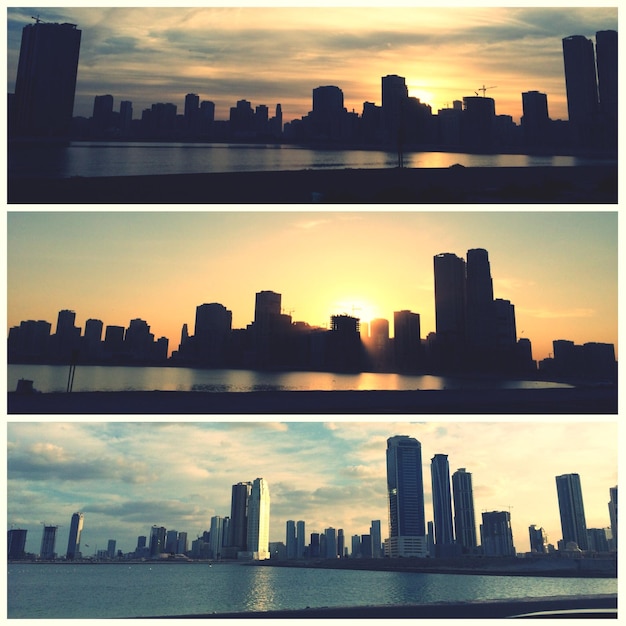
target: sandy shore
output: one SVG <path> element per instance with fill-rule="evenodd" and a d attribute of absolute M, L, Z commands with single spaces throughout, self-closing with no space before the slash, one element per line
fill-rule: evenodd
<path fill-rule="evenodd" d="M 360 169 L 194 174 L 54 179 L 8 178 L 8 203 L 168 203 L 217 204 L 240 203 L 246 204 L 271 203 L 307 204 L 314 202 L 338 203 L 617 203 L 617 165 L 616 166 L 468 168 L 461 167 L 418 169 Z"/>
<path fill-rule="evenodd" d="M 8 393 L 8 414 L 194 414 L 257 415 L 296 414 L 488 414 L 617 414 L 618 397 L 617 388 L 581 388 L 472 390 L 372 391 L 324 391 L 188 392 L 164 391 L 42 393 L 26 394 Z"/>

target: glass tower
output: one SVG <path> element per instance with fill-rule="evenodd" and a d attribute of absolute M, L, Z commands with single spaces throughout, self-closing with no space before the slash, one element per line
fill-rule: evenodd
<path fill-rule="evenodd" d="M 588 550 L 587 531 L 585 517 L 580 477 L 577 473 L 560 475 L 556 477 L 556 482 L 561 524 L 563 542 L 566 548 L 568 543 L 574 543 L 582 550 Z"/>
<path fill-rule="evenodd" d="M 77 512 L 72 515 L 66 557 L 68 560 L 72 560 L 79 556 L 80 556 L 80 538 L 83 527 L 84 519 L 83 513 Z"/>
<path fill-rule="evenodd" d="M 472 474 L 464 469 L 466 468 L 461 468 L 452 474 L 452 482 L 454 509 L 454 525 L 457 544 L 459 544 L 463 552 L 471 552 L 477 545 L 475 517 L 472 480 Z"/>
<path fill-rule="evenodd" d="M 253 481 L 248 502 L 247 545 L 247 550 L 252 553 L 252 558 L 256 560 L 262 560 L 270 558 L 269 545 L 270 501 L 269 485 L 263 478 L 257 478 Z"/>
<path fill-rule="evenodd" d="M 389 512 L 389 541 L 388 554 L 393 557 L 402 556 L 426 556 L 423 478 L 422 472 L 421 443 L 414 438 L 400 435 L 387 439 L 387 477 Z"/>

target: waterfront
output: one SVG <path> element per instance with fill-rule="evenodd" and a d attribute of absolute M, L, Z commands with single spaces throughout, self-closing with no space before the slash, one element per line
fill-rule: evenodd
<path fill-rule="evenodd" d="M 428 375 L 409 375 L 386 373 L 281 372 L 229 369 L 200 369 L 181 367 L 143 367 L 78 365 L 75 371 L 72 388 L 74 392 L 168 391 L 189 392 L 331 391 L 390 391 L 470 389 L 543 389 L 570 388 L 568 384 L 545 381 L 521 380 L 504 380 L 489 378 L 458 378 Z M 8 391 L 15 391 L 19 379 L 33 380 L 35 390 L 45 393 L 65 392 L 67 388 L 69 366 L 9 364 L 7 370 Z"/>
<path fill-rule="evenodd" d="M 207 563 L 161 563 L 89 565 L 69 564 L 32 564 L 15 562 L 8 565 L 8 618 L 112 618 L 223 613 L 247 611 L 266 611 L 323 607 L 390 606 L 528 598 L 546 598 L 556 596 L 575 596 L 617 593 L 617 579 L 575 578 L 544 578 L 401 572 L 328 570 L 261 567 L 222 563 L 209 567 Z"/>
<path fill-rule="evenodd" d="M 396 150 L 324 149 L 283 144 L 192 143 L 170 142 L 72 142 L 67 146 L 12 145 L 8 155 L 8 177 L 33 178 L 105 177 L 267 171 L 281 171 L 345 169 L 386 169 L 396 167 L 398 156 Z M 440 152 L 408 151 L 404 157 L 404 168 L 447 168 L 456 164 L 466 167 L 569 167 L 617 163 L 615 159 L 599 159 L 570 156 L 508 154 L 476 154 L 452 152 Z"/>

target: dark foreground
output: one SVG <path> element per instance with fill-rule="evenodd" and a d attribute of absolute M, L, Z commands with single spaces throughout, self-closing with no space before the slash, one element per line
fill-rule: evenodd
<path fill-rule="evenodd" d="M 399 618 L 423 619 L 428 618 L 471 618 L 475 619 L 492 618 L 522 617 L 528 614 L 547 611 L 556 612 L 559 617 L 617 618 L 617 595 L 611 594 L 592 596 L 529 598 L 507 600 L 425 604 L 421 605 L 404 605 L 308 608 L 300 610 L 287 610 L 277 611 L 171 616 L 178 618 L 234 618 L 239 619 L 260 618 L 265 619 L 288 618 L 296 619 L 311 618 L 376 618 L 380 619 Z"/>
<path fill-rule="evenodd" d="M 246 204 L 269 203 L 307 204 L 312 202 L 333 203 L 617 203 L 617 165 L 603 165 L 568 167 L 544 167 L 468 168 L 456 165 L 449 168 L 308 170 L 275 172 L 244 172 L 84 178 L 76 177 L 62 179 L 8 178 L 8 203 L 135 203 L 148 204 L 173 203 L 212 204 L 242 203 Z"/>
<path fill-rule="evenodd" d="M 528 389 L 387 391 L 271 391 L 249 392 L 193 392 L 159 391 L 42 393 L 23 394 L 8 392 L 8 414 L 266 414 L 616 414 L 618 407 L 617 387 L 569 388 Z"/>

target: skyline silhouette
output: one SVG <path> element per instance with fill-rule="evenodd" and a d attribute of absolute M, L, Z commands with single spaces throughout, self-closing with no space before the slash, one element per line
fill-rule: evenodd
<path fill-rule="evenodd" d="M 77 326 L 84 326 L 84 319 L 97 318 L 107 325 L 127 325 L 130 319 L 146 319 L 156 337 L 168 337 L 170 351 L 178 349 L 183 323 L 193 335 L 195 310 L 202 302 L 219 303 L 232 312 L 232 328 L 245 328 L 254 318 L 254 294 L 265 289 L 282 294 L 282 312 L 316 327 L 328 328 L 331 315 L 348 314 L 368 323 L 377 318 L 387 319 L 393 337 L 393 311 L 409 310 L 419 314 L 422 339 L 436 331 L 433 271 L 433 257 L 445 251 L 465 256 L 466 250 L 483 246 L 490 254 L 495 297 L 514 303 L 518 338 L 531 339 L 534 360 L 542 360 L 553 352 L 553 340 L 568 339 L 579 345 L 589 342 L 614 344 L 617 350 L 617 216 L 613 213 L 551 213 L 445 212 L 437 213 L 326 212 L 164 213 L 8 213 L 8 304 L 7 331 L 24 320 L 39 319 L 54 323 L 60 310 L 71 309 L 78 313 Z"/>
<path fill-rule="evenodd" d="M 537 90 L 548 94 L 552 119 L 567 119 L 561 39 L 577 33 L 592 38 L 598 30 L 617 29 L 617 9 L 418 8 L 326 8 L 323 13 L 304 8 L 245 8 L 230 9 L 206 8 L 170 9 L 68 8 L 62 9 L 8 8 L 8 68 L 16 68 L 20 28 L 37 16 L 43 21 L 77 23 L 83 32 L 74 115 L 91 116 L 95 95 L 113 93 L 118 100 L 131 100 L 137 112 L 156 102 L 179 102 L 186 93 L 197 93 L 216 103 L 216 119 L 226 119 L 228 108 L 243 97 L 272 107 L 280 101 L 285 121 L 302 117 L 310 110 L 310 91 L 319 85 L 336 84 L 346 92 L 346 109 L 360 112 L 364 102 L 378 97 L 380 77 L 390 74 L 406 75 L 409 94 L 432 106 L 433 111 L 452 106 L 452 102 L 491 87 L 498 102 L 498 113 L 510 115 L 519 123 L 522 91 Z M 8 78 L 10 93 L 16 72 L 10 69 Z M 512 57 L 525 59 L 524 64 L 512 63 Z M 366 52 L 368 60 L 366 67 L 359 61 Z M 181 61 L 187 69 L 180 73 Z"/>
<path fill-rule="evenodd" d="M 342 422 L 328 423 L 108 423 L 10 423 L 8 433 L 8 524 L 29 530 L 27 552 L 39 552 L 41 522 L 61 526 L 57 536 L 57 552 L 64 553 L 72 514 L 80 510 L 86 517 L 80 544 L 105 548 L 107 539 L 115 539 L 123 553 L 135 550 L 138 535 L 148 535 L 152 524 L 186 532 L 189 542 L 210 528 L 210 517 L 231 515 L 231 485 L 260 476 L 268 482 L 271 494 L 270 542 L 285 542 L 286 520 L 305 520 L 308 535 L 330 527 L 343 529 L 347 540 L 354 534 L 367 534 L 372 520 L 380 519 L 382 540 L 389 535 L 385 453 L 387 438 L 401 432 L 421 442 L 426 522 L 433 519 L 430 463 L 435 454 L 447 454 L 451 473 L 462 467 L 472 474 L 477 532 L 482 511 L 510 511 L 516 551 L 530 552 L 528 528 L 533 524 L 544 529 L 553 545 L 562 537 L 555 476 L 576 472 L 581 478 L 587 528 L 609 527 L 609 489 L 617 484 L 617 423 L 597 420 L 593 422 L 576 422 L 576 430 L 586 444 L 575 449 L 561 445 L 574 426 L 569 422 L 529 422 L 413 423 Z M 244 452 L 253 438 L 259 447 L 271 446 L 273 454 L 252 458 Z M 304 450 L 299 443 L 303 438 L 316 444 Z M 529 449 L 535 462 L 528 464 Z M 90 472 L 79 471 L 87 463 Z"/>

